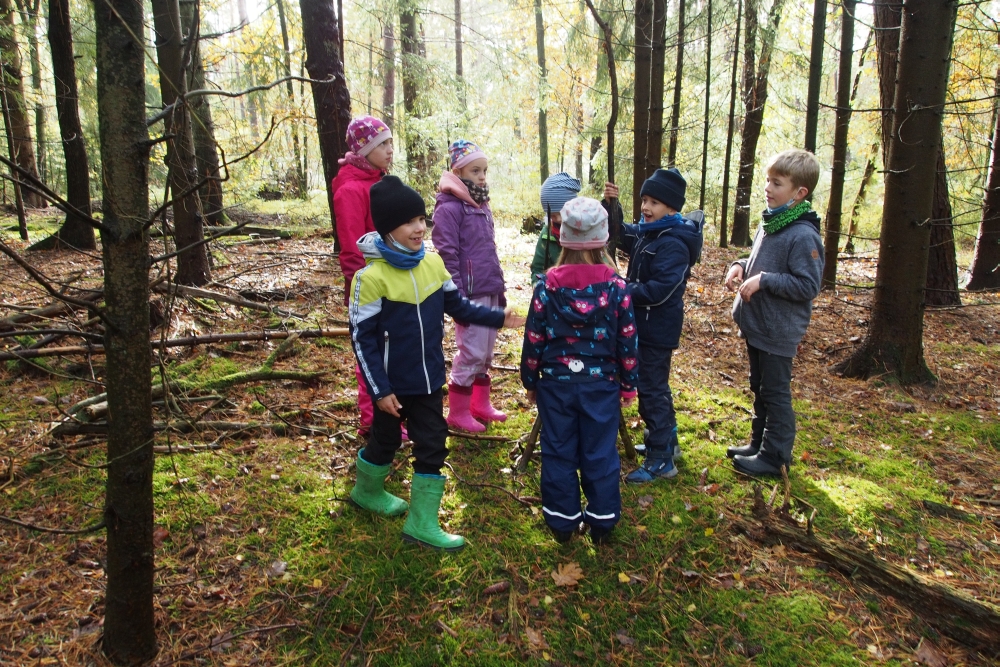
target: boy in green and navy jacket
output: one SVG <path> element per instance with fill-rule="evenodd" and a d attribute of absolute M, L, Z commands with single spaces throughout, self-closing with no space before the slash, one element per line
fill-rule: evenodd
<path fill-rule="evenodd" d="M 356 242 L 367 264 L 353 279 L 349 309 L 352 344 L 372 399 L 376 405 L 370 439 L 357 458 L 357 480 L 350 499 L 361 508 L 389 517 L 410 511 L 403 529 L 403 540 L 453 552 L 464 547 L 464 537 L 443 532 L 438 522 L 438 511 L 446 479 L 439 473 L 447 455 L 446 440 L 449 431 L 443 415 L 442 387 L 446 382 L 443 343 L 445 312 L 457 320 L 491 327 L 520 326 L 524 320 L 508 311 L 476 305 L 460 295 L 439 254 L 424 252 L 425 206 L 422 197 L 394 176 L 386 176 L 370 188 L 371 212 L 376 232 L 367 233 Z M 414 465 L 410 504 L 386 492 L 383 487 L 395 454 L 401 445 L 400 424 L 405 418 L 413 445 Z"/>

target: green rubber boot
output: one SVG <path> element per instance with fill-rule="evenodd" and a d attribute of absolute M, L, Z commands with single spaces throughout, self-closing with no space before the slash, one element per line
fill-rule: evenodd
<path fill-rule="evenodd" d="M 390 471 L 390 465 L 378 466 L 372 464 L 363 459 L 363 449 L 357 456 L 357 474 L 356 483 L 350 494 L 350 498 L 354 504 L 364 509 L 383 516 L 391 517 L 401 515 L 407 511 L 408 505 L 405 501 L 389 493 L 384 490 L 384 482 Z"/>
<path fill-rule="evenodd" d="M 438 518 L 438 512 L 444 491 L 446 477 L 439 475 L 430 475 L 415 473 L 411 481 L 411 507 L 403 528 L 403 540 L 427 547 L 450 552 L 458 551 L 464 548 L 466 542 L 462 536 L 446 533 L 441 529 Z"/>

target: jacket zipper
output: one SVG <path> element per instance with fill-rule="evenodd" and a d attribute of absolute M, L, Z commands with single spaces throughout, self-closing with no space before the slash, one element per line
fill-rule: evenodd
<path fill-rule="evenodd" d="M 387 330 L 384 334 L 384 367 L 387 374 L 388 374 L 389 360 L 389 333 Z"/>
<path fill-rule="evenodd" d="M 424 330 L 420 306 L 420 296 L 419 289 L 411 268 L 409 271 L 414 288 L 415 296 L 415 302 L 418 318 L 418 323 L 420 331 L 421 347 L 421 360 L 427 386 L 427 394 L 432 393 L 431 384 L 429 380 L 429 374 L 426 365 L 425 351 Z"/>

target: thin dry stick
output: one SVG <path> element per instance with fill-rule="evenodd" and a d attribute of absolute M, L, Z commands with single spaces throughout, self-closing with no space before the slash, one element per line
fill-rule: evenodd
<path fill-rule="evenodd" d="M 342 667 L 346 664 L 356 647 L 360 642 L 364 631 L 374 612 L 377 600 L 377 598 L 372 601 L 370 608 L 354 640 L 342 657 L 341 662 L 338 664 Z"/>

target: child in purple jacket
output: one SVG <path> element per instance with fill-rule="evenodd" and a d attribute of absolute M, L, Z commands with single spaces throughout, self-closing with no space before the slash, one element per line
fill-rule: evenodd
<path fill-rule="evenodd" d="M 441 178 L 433 218 L 433 242 L 461 295 L 476 303 L 494 308 L 506 306 L 504 279 L 496 247 L 493 218 L 489 205 L 489 187 L 486 181 L 488 165 L 486 155 L 477 145 L 465 140 L 457 140 L 449 148 L 451 170 L 444 172 Z M 453 360 L 449 386 L 449 413 L 447 421 L 452 427 L 469 432 L 481 432 L 485 430 L 483 422 L 506 421 L 506 414 L 494 408 L 490 399 L 491 380 L 488 372 L 492 364 L 496 335 L 496 329 L 456 321 L 456 339 L 458 351 Z"/>

